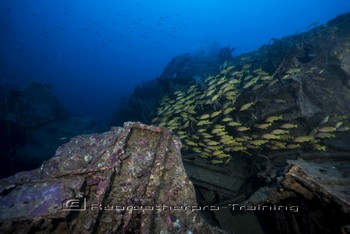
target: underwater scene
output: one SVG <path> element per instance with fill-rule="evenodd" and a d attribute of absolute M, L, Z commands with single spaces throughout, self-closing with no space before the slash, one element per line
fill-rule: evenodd
<path fill-rule="evenodd" d="M 253 0 L 125 1 L 116 0 L 84 1 L 0 0 L 0 233 L 194 233 L 279 234 L 350 233 L 350 0 L 301 1 Z"/>

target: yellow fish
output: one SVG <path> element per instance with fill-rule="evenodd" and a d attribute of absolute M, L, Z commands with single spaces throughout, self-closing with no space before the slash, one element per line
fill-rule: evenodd
<path fill-rule="evenodd" d="M 221 120 L 224 122 L 229 122 L 233 119 L 232 118 L 226 117 Z"/>
<path fill-rule="evenodd" d="M 227 124 L 227 125 L 232 127 L 237 126 L 241 126 L 241 123 L 233 121 L 232 121 Z"/>
<path fill-rule="evenodd" d="M 296 124 L 287 123 L 282 125 L 279 127 L 285 129 L 297 128 L 299 126 Z"/>
<path fill-rule="evenodd" d="M 277 129 L 274 130 L 270 133 L 277 135 L 289 134 L 289 130 Z"/>
<path fill-rule="evenodd" d="M 311 136 L 301 136 L 294 138 L 294 142 L 296 142 L 300 143 L 313 141 L 315 139 Z"/>
<path fill-rule="evenodd" d="M 209 125 L 210 123 L 210 121 L 206 120 L 201 120 L 203 121 L 199 121 L 197 124 L 197 126 Z"/>
<path fill-rule="evenodd" d="M 189 140 L 188 140 L 184 142 L 186 143 L 186 144 L 190 146 L 197 146 L 197 144 Z"/>
<path fill-rule="evenodd" d="M 255 104 L 253 103 L 255 102 L 250 102 L 248 103 L 243 105 L 240 109 L 240 111 L 243 111 L 248 109 Z"/>
<path fill-rule="evenodd" d="M 210 115 L 208 114 L 204 114 L 199 117 L 200 120 L 209 119 Z"/>
<path fill-rule="evenodd" d="M 250 128 L 242 126 L 242 127 L 237 128 L 237 130 L 243 132 L 241 131 L 245 131 L 250 130 Z"/>
<path fill-rule="evenodd" d="M 213 164 L 221 164 L 224 162 L 221 160 L 212 159 L 211 162 Z"/>
<path fill-rule="evenodd" d="M 228 114 L 236 109 L 231 107 L 226 109 L 225 109 L 223 113 L 224 114 Z"/>
<path fill-rule="evenodd" d="M 266 123 L 267 122 L 271 123 L 278 120 L 282 120 L 282 115 L 278 115 L 280 116 L 271 116 L 266 119 Z"/>
<path fill-rule="evenodd" d="M 209 116 L 212 118 L 213 118 L 221 114 L 221 110 L 214 112 Z"/>
<path fill-rule="evenodd" d="M 219 145 L 221 144 L 215 141 L 208 141 L 207 144 L 210 146 L 214 146 Z"/>
<path fill-rule="evenodd" d="M 288 144 L 286 147 L 289 149 L 295 149 L 300 148 L 300 144 Z"/>
<path fill-rule="evenodd" d="M 330 127 L 326 126 L 321 128 L 320 127 L 319 132 L 332 132 L 336 131 L 336 128 L 334 127 Z"/>
<path fill-rule="evenodd" d="M 255 127 L 261 129 L 265 129 L 272 125 L 272 123 L 266 123 L 264 124 L 254 125 Z"/>
<path fill-rule="evenodd" d="M 262 138 L 267 139 L 280 139 L 280 136 L 268 133 L 265 134 L 264 135 L 263 133 Z"/>
<path fill-rule="evenodd" d="M 241 146 L 234 146 L 236 147 L 231 147 L 230 150 L 232 151 L 236 151 L 234 152 L 238 151 L 242 151 L 247 149 L 247 147 Z"/>
<path fill-rule="evenodd" d="M 324 151 L 328 150 L 327 149 L 327 147 L 326 146 L 322 146 L 318 144 L 314 144 L 313 147 L 315 150 Z"/>
<path fill-rule="evenodd" d="M 249 143 L 255 145 L 255 146 L 259 146 L 264 144 L 268 142 L 267 140 L 252 140 L 254 141 L 250 141 Z"/>
<path fill-rule="evenodd" d="M 331 138 L 336 136 L 333 134 L 331 134 L 327 132 L 321 132 L 317 133 L 315 137 L 320 138 Z"/>

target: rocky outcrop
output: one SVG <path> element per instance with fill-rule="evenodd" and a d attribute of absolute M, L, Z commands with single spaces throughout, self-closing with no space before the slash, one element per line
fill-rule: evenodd
<path fill-rule="evenodd" d="M 32 82 L 27 86 L 23 88 L 17 87 L 7 87 L 5 86 L 0 89 L 3 100 L 2 101 L 0 111 L 0 118 L 3 120 L 9 120 L 14 122 L 24 127 L 33 127 L 55 119 L 59 118 L 68 114 L 64 107 L 61 103 L 51 92 L 51 86 L 43 84 Z"/>
<path fill-rule="evenodd" d="M 195 79 L 202 79 L 210 74 L 214 74 L 218 72 L 220 67 L 227 61 L 232 60 L 232 53 L 235 48 L 230 48 L 230 45 L 225 47 L 212 49 L 210 48 L 203 48 L 203 50 L 193 54 L 188 53 L 174 57 L 167 65 L 164 70 L 160 76 L 157 80 L 161 86 L 164 92 L 174 91 L 177 87 L 175 86 L 179 86 L 181 87 L 189 83 L 194 82 L 199 82 Z"/>
<path fill-rule="evenodd" d="M 0 166 L 0 177 L 12 175 L 16 172 L 35 168 L 52 156 L 57 148 L 62 144 L 68 142 L 71 138 L 80 134 L 99 132 L 100 129 L 92 118 L 85 117 L 71 116 L 58 99 L 53 94 L 49 85 L 35 83 L 31 83 L 23 88 L 4 86 L 0 87 L 0 94 L 1 98 L 0 107 L 0 157 L 3 163 Z"/>
<path fill-rule="evenodd" d="M 124 128 L 112 128 L 111 131 L 100 134 L 82 135 L 74 138 L 57 150 L 55 156 L 36 170 L 18 173 L 14 176 L 0 180 L 0 233 L 30 233 L 34 232 L 49 233 L 158 233 L 221 233 L 220 229 L 207 225 L 198 213 L 201 208 L 197 205 L 194 188 L 186 174 L 182 164 L 180 150 L 181 142 L 164 128 L 148 126 L 138 123 L 125 123 Z"/>

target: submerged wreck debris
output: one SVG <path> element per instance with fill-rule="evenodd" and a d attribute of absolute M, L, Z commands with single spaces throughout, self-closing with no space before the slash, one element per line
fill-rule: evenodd
<path fill-rule="evenodd" d="M 256 218 L 264 225 L 264 231 L 268 233 L 285 233 L 289 234 L 300 233 L 349 233 L 350 202 L 349 189 L 350 181 L 349 176 L 349 158 L 344 155 L 332 155 L 337 157 L 336 161 L 326 158 L 315 160 L 306 159 L 288 160 L 288 167 L 284 176 L 280 178 L 280 182 L 278 187 L 272 186 L 263 187 L 258 190 L 246 200 L 238 205 L 237 210 L 241 207 L 245 209 L 255 209 Z M 265 207 L 265 212 L 261 210 Z"/>
<path fill-rule="evenodd" d="M 191 65 L 182 67 L 192 75 L 181 76 L 182 66 L 177 66 L 176 75 L 158 80 L 160 86 L 149 83 L 149 92 L 143 92 L 141 87 L 132 99 L 136 112 L 129 111 L 140 119 L 150 120 L 159 127 L 130 122 L 103 134 L 85 135 L 74 138 L 58 149 L 55 156 L 36 170 L 19 173 L 14 176 L 0 180 L 0 232 L 6 233 L 23 232 L 77 232 L 96 233 L 137 232 L 142 233 L 166 231 L 170 233 L 219 233 L 220 229 L 211 227 L 207 223 L 237 233 L 349 233 L 350 221 L 349 172 L 350 132 L 350 99 L 346 57 L 350 49 L 350 14 L 346 14 L 304 33 L 280 39 L 255 51 L 233 58 L 226 53 L 225 60 L 209 72 L 198 72 Z M 192 79 L 196 75 L 202 78 L 203 84 Z M 159 92 L 154 92 L 154 87 L 167 87 Z M 159 203 L 167 207 L 159 212 Z M 81 212 L 73 209 L 86 209 Z"/>
<path fill-rule="evenodd" d="M 203 158 L 216 164 L 224 163 L 223 158 L 214 153 L 221 150 L 226 157 L 235 157 L 239 152 L 250 155 L 258 152 L 266 154 L 271 151 L 286 151 L 291 150 L 316 151 L 335 150 L 329 139 L 344 139 L 345 134 L 341 130 L 349 128 L 350 122 L 349 93 L 348 86 L 343 84 L 343 73 L 334 71 L 347 69 L 347 56 L 346 51 L 350 50 L 349 40 L 350 32 L 345 27 L 350 26 L 349 15 L 343 15 L 325 25 L 314 28 L 309 32 L 285 38 L 279 40 L 275 39 L 273 44 L 264 46 L 256 51 L 227 60 L 219 72 L 208 75 L 204 80 L 205 86 L 194 83 L 188 84 L 163 97 L 153 120 L 153 124 L 165 126 L 170 129 L 182 139 L 185 146 L 183 150 L 184 154 L 196 153 Z M 330 66 L 329 62 L 340 65 L 335 68 Z M 253 144 L 247 139 L 254 139 Z M 219 129 L 215 126 L 225 126 Z"/>
<path fill-rule="evenodd" d="M 208 225 L 199 214 L 194 188 L 188 178 L 182 165 L 180 153 L 181 143 L 164 128 L 160 127 L 152 127 L 138 123 L 125 123 L 124 128 L 113 128 L 109 131 L 101 134 L 83 135 L 73 138 L 70 142 L 62 146 L 56 151 L 56 155 L 45 163 L 42 167 L 32 171 L 22 172 L 10 177 L 0 180 L 0 233 L 157 233 L 165 232 L 174 233 L 223 233 L 219 229 Z"/>
<path fill-rule="evenodd" d="M 214 204 L 224 206 L 235 204 L 252 207 L 299 207 L 299 212 L 287 210 L 268 212 L 253 211 L 249 213 L 223 211 L 203 212 L 208 221 L 220 226 L 224 229 L 240 233 L 237 223 L 249 223 L 244 228 L 244 233 L 349 233 L 350 217 L 349 177 L 350 129 L 350 78 L 349 74 L 350 28 L 350 14 L 345 14 L 307 32 L 292 36 L 273 40 L 272 44 L 266 45 L 255 51 L 227 60 L 218 72 L 203 76 L 204 89 L 193 83 L 179 87 L 161 98 L 153 123 L 167 127 L 180 138 L 184 145 L 182 151 L 185 168 L 197 191 L 197 197 L 201 205 Z M 302 165 L 301 160 L 308 162 Z"/>

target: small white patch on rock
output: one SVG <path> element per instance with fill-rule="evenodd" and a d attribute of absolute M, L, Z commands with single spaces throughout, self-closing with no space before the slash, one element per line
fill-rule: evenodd
<path fill-rule="evenodd" d="M 84 156 L 84 160 L 87 162 L 91 161 L 92 157 L 92 156 L 88 154 Z"/>
<path fill-rule="evenodd" d="M 177 219 L 173 224 L 174 227 L 176 228 L 180 228 L 181 227 L 179 219 Z"/>

